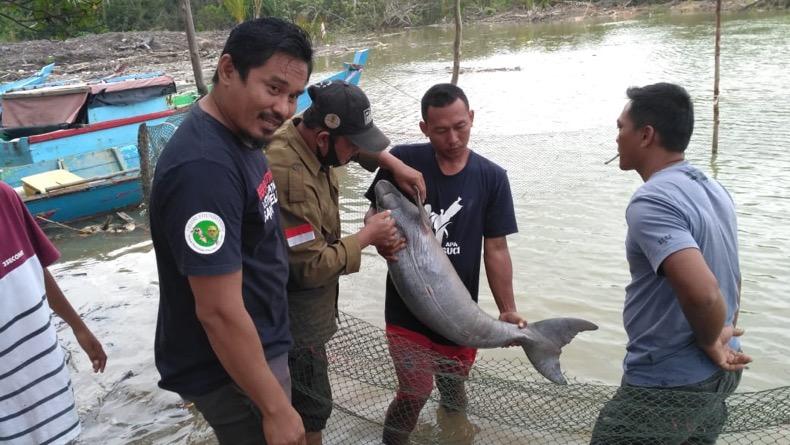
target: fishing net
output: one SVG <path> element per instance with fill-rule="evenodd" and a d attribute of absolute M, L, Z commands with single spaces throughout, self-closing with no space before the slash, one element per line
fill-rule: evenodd
<path fill-rule="evenodd" d="M 155 166 L 167 142 L 172 136 L 180 124 L 186 117 L 189 107 L 185 107 L 180 109 L 174 114 L 170 116 L 163 122 L 153 125 L 141 124 L 138 131 L 138 142 L 137 147 L 140 160 L 140 173 L 143 195 L 143 202 L 146 206 L 149 201 L 151 187 Z"/>
<path fill-rule="evenodd" d="M 697 431 L 701 437 L 718 437 L 719 444 L 790 444 L 790 386 L 757 392 L 737 392 L 727 397 L 710 393 L 691 393 L 644 389 L 633 389 L 626 401 L 611 401 L 618 392 L 618 387 L 590 383 L 571 377 L 567 386 L 555 385 L 538 374 L 527 361 L 478 357 L 467 378 L 461 377 L 446 358 L 405 340 L 398 342 L 399 348 L 408 348 L 415 362 L 432 361 L 438 365 L 438 376 L 464 383 L 467 402 L 465 414 L 453 411 L 458 405 L 442 396 L 434 386 L 409 439 L 414 444 L 584 444 L 590 442 L 592 431 L 601 410 L 615 408 L 623 414 L 613 423 L 598 431 L 601 444 L 680 444 L 689 437 L 688 431 Z M 382 328 L 341 312 L 339 331 L 327 345 L 325 358 L 329 366 L 333 411 L 324 434 L 326 444 L 381 444 L 385 415 L 398 387 L 386 336 Z M 711 420 L 720 418 L 726 409 L 726 418 L 719 430 Z M 393 412 L 389 425 L 399 423 L 399 414 Z M 313 394 L 317 404 L 330 401 Z M 299 389 L 309 392 L 307 388 L 297 385 Z"/>
<path fill-rule="evenodd" d="M 555 385 L 537 373 L 526 359 L 499 359 L 479 355 L 467 377 L 454 362 L 402 339 L 397 344 L 399 356 L 407 355 L 427 375 L 437 374 L 446 389 L 442 395 L 434 383 L 428 393 L 412 394 L 404 390 L 405 399 L 425 400 L 413 430 L 399 426 L 410 423 L 403 412 L 392 412 L 388 424 L 390 433 L 408 435 L 411 444 L 589 444 L 594 428 L 601 444 L 653 444 L 710 443 L 717 435 L 719 444 L 790 444 L 790 385 L 759 392 L 736 392 L 728 397 L 714 393 L 696 393 L 643 389 L 622 389 L 567 375 L 569 385 Z M 326 346 L 326 354 L 302 358 L 301 368 L 310 372 L 311 360 L 323 361 L 328 368 L 332 395 L 331 400 L 298 383 L 298 375 L 294 387 L 310 395 L 319 407 L 331 403 L 332 413 L 324 432 L 325 444 L 379 444 L 382 440 L 386 414 L 399 386 L 385 330 L 341 311 L 338 331 Z M 606 129 L 551 134 L 473 137 L 475 150 L 508 169 L 514 198 L 520 205 L 527 201 L 550 212 L 556 203 L 572 198 L 577 189 L 589 185 L 590 177 L 605 177 L 603 161 L 612 156 L 612 131 Z M 369 205 L 362 195 L 372 176 L 356 167 L 349 167 L 342 178 L 342 187 L 352 189 L 341 192 L 341 209 L 345 233 L 356 232 Z M 153 166 L 161 150 L 184 115 L 179 115 L 162 124 L 145 127 L 145 156 Z M 179 422 L 178 428 L 194 431 L 178 437 L 190 443 L 212 443 L 214 438 L 193 408 Z M 420 135 L 388 133 L 394 142 L 421 141 Z M 595 426 L 601 412 L 607 421 Z M 571 231 L 557 237 L 573 237 Z M 463 384 L 463 392 L 452 392 Z M 511 153 L 530 153 L 525 157 Z"/>

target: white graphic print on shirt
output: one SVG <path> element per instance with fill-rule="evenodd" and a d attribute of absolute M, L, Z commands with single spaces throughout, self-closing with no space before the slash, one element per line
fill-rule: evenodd
<path fill-rule="evenodd" d="M 461 247 L 455 242 L 448 242 L 444 245 L 444 240 L 448 235 L 448 227 L 457 213 L 462 209 L 461 200 L 460 196 L 446 209 L 440 209 L 438 214 L 433 212 L 430 204 L 425 204 L 425 209 L 429 216 L 430 221 L 437 240 L 443 248 L 447 255 L 457 255 L 461 253 Z"/>

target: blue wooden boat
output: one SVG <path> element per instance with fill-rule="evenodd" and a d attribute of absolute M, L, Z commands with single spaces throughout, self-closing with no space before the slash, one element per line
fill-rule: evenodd
<path fill-rule="evenodd" d="M 175 108 L 172 94 L 149 98 L 150 103 L 134 103 L 130 108 L 86 107 L 89 123 L 39 134 L 18 137 L 9 141 L 0 141 L 0 179 L 8 183 L 17 190 L 30 211 L 42 221 L 67 222 L 103 214 L 138 205 L 142 199 L 142 189 L 140 179 L 140 160 L 137 144 L 138 129 L 143 122 L 149 127 L 168 122 L 181 122 L 178 118 L 188 107 Z M 368 49 L 356 53 L 353 62 L 345 63 L 342 70 L 323 80 L 341 79 L 357 84 L 368 55 Z M 297 100 L 297 114 L 310 105 L 310 98 L 305 92 Z M 43 184 L 35 185 L 38 179 L 44 179 Z"/>
<path fill-rule="evenodd" d="M 142 122 L 158 123 L 174 113 L 176 108 L 172 106 L 172 96 L 177 91 L 172 77 L 157 73 L 146 73 L 88 83 L 47 86 L 40 88 L 9 91 L 2 95 L 4 110 L 0 118 L 0 147 L 0 168 L 19 166 L 114 147 L 118 147 L 135 143 L 137 126 Z"/>

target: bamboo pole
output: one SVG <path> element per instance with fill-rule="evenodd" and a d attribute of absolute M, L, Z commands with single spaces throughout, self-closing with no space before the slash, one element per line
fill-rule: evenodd
<path fill-rule="evenodd" d="M 456 31 L 454 43 L 454 57 L 453 70 L 451 82 L 455 86 L 458 82 L 460 67 L 461 44 L 462 34 L 461 5 L 461 0 L 455 0 L 455 19 Z"/>
<path fill-rule="evenodd" d="M 206 95 L 208 92 L 203 77 L 195 31 L 191 8 L 190 0 L 181 0 L 182 11 L 184 15 L 185 25 L 191 62 L 195 79 L 196 88 L 201 96 Z"/>
<path fill-rule="evenodd" d="M 716 5 L 715 54 L 714 82 L 713 101 L 713 127 L 712 152 L 714 155 L 718 153 L 719 126 L 719 90 L 720 68 L 720 52 L 721 30 L 721 10 L 722 0 L 717 0 Z"/>
<path fill-rule="evenodd" d="M 140 163 L 140 177 L 143 196 L 143 203 L 147 208 L 149 205 L 154 168 L 151 164 L 151 154 L 148 131 L 146 123 L 144 121 L 138 128 L 138 142 L 137 147 Z"/>

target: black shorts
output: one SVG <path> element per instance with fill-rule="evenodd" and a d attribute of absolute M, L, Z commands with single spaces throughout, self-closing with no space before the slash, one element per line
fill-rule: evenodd
<path fill-rule="evenodd" d="M 292 405 L 301 416 L 306 432 L 318 432 L 324 429 L 332 411 L 332 396 L 328 373 L 327 360 L 325 346 L 319 346 L 296 348 L 289 352 L 289 365 L 292 383 Z"/>
<path fill-rule="evenodd" d="M 191 401 L 212 428 L 220 445 L 258 445 L 265 444 L 262 426 L 262 416 L 260 410 L 240 387 L 231 382 L 206 394 L 195 396 L 181 395 L 186 400 Z M 286 353 L 267 361 L 270 369 L 281 385 L 287 396 L 291 396 L 291 388 L 290 377 L 287 366 Z"/>

